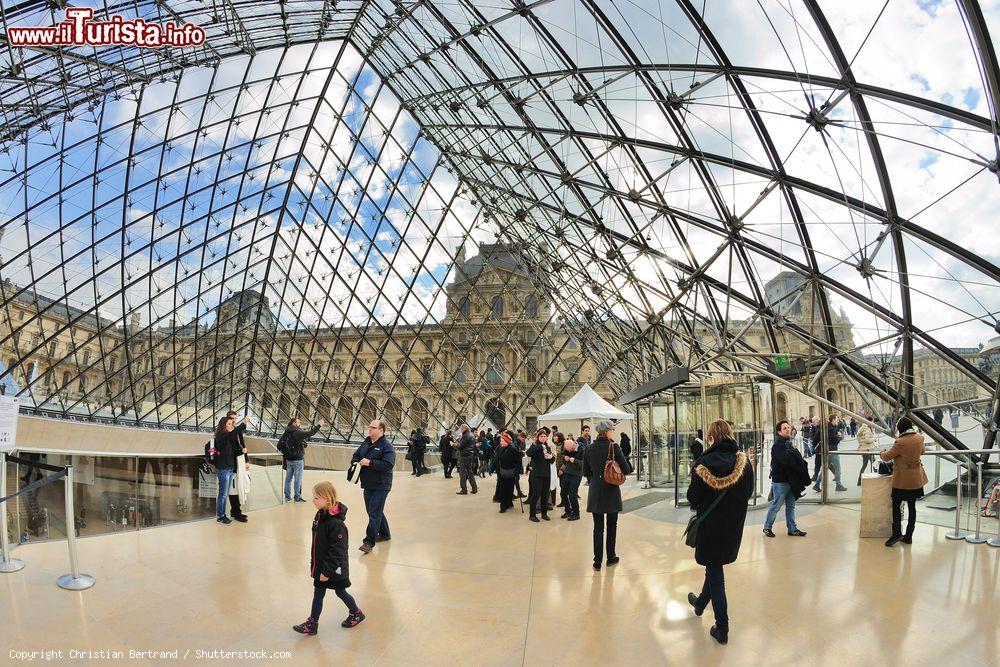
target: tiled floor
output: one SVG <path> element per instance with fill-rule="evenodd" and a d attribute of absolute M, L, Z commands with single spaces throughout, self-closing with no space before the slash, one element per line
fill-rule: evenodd
<path fill-rule="evenodd" d="M 1000 572 L 1000 549 L 944 540 L 945 528 L 919 525 L 913 546 L 886 549 L 879 540 L 858 540 L 858 512 L 826 506 L 801 517 L 805 539 L 779 538 L 765 541 L 756 525 L 748 525 L 739 561 L 726 569 L 732 629 L 729 646 L 720 647 L 708 636 L 712 611 L 697 619 L 684 601 L 688 591 L 699 589 L 703 573 L 681 540 L 682 524 L 641 516 L 651 508 L 621 516 L 619 530 L 620 565 L 595 574 L 590 565 L 591 524 L 588 515 L 578 522 L 531 523 L 516 510 L 499 516 L 490 500 L 495 482 L 486 479 L 478 496 L 454 496 L 458 481 L 398 475 L 387 507 L 393 538 L 366 557 L 357 551 L 366 521 L 360 489 L 343 481 L 343 473 L 306 472 L 306 483 L 333 478 L 349 508 L 352 591 L 369 619 L 351 631 L 338 627 L 346 611 L 333 595 L 328 596 L 318 637 L 300 637 L 289 627 L 307 616 L 312 588 L 307 573 L 311 505 L 290 505 L 253 512 L 249 523 L 225 527 L 203 522 L 82 539 L 78 542 L 83 570 L 97 577 L 96 587 L 76 594 L 58 589 L 54 580 L 68 570 L 65 542 L 27 544 L 14 552 L 29 565 L 19 573 L 0 575 L 0 660 L 11 665 L 10 650 L 62 650 L 67 664 L 70 649 L 122 651 L 127 658 L 129 649 L 190 651 L 188 661 L 216 664 L 241 663 L 246 659 L 196 660 L 198 650 L 290 651 L 290 657 L 272 663 L 315 665 L 792 665 L 997 665 L 996 610 Z M 643 493 L 629 483 L 627 495 Z M 100 658 L 83 664 L 113 664 Z"/>

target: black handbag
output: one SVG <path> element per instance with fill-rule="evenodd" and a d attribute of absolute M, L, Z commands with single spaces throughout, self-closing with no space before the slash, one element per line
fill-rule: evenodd
<path fill-rule="evenodd" d="M 893 461 L 879 461 L 875 466 L 875 472 L 880 475 L 884 476 L 888 476 L 893 474 Z"/>
<path fill-rule="evenodd" d="M 685 544 L 690 547 L 695 548 L 696 546 L 698 527 L 728 492 L 728 488 L 715 499 L 703 515 L 699 516 L 696 514 L 691 517 L 684 532 L 685 540 Z"/>

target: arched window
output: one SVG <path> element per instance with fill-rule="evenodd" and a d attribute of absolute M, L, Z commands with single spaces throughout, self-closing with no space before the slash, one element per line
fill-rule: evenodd
<path fill-rule="evenodd" d="M 291 401 L 288 396 L 283 394 L 279 397 L 277 418 L 279 427 L 286 424 L 290 419 L 291 405 Z"/>
<path fill-rule="evenodd" d="M 399 431 L 401 427 L 402 413 L 402 406 L 400 401 L 394 397 L 390 397 L 385 404 L 384 416 L 387 423 L 388 430 Z"/>
<path fill-rule="evenodd" d="M 471 314 L 471 308 L 470 303 L 468 297 L 464 297 L 460 300 L 458 309 L 460 314 L 466 318 L 470 318 Z"/>
<path fill-rule="evenodd" d="M 524 312 L 526 316 L 532 318 L 537 317 L 538 311 L 538 304 L 536 299 L 534 295 L 529 295 L 524 303 Z"/>
<path fill-rule="evenodd" d="M 328 422 L 330 421 L 331 409 L 331 405 L 329 399 L 325 396 L 321 396 L 318 401 L 318 411 L 320 416 L 322 417 Z"/>
<path fill-rule="evenodd" d="M 377 407 L 375 401 L 370 397 L 366 397 L 362 399 L 359 410 L 359 418 L 362 425 L 362 431 L 372 421 L 377 418 Z"/>
<path fill-rule="evenodd" d="M 502 358 L 497 354 L 488 356 L 487 365 L 487 382 L 492 383 L 500 383 L 504 381 L 505 367 Z"/>
<path fill-rule="evenodd" d="M 411 403 L 409 411 L 409 415 L 413 428 L 426 428 L 428 424 L 428 417 L 429 413 L 427 401 L 423 398 L 417 397 Z"/>
<path fill-rule="evenodd" d="M 491 310 L 492 314 L 498 317 L 504 317 L 504 301 L 503 296 L 499 295 L 494 296 L 491 302 Z"/>
<path fill-rule="evenodd" d="M 350 428 L 353 416 L 353 405 L 349 398 L 345 397 L 341 397 L 338 402 L 336 423 L 337 423 L 338 428 L 345 429 Z"/>

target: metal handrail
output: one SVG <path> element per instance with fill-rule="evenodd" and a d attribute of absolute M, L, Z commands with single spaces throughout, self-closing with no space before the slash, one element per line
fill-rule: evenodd
<path fill-rule="evenodd" d="M 1000 455 L 1000 449 L 961 450 L 957 449 L 951 450 L 929 450 L 924 452 L 921 456 L 949 456 L 970 454 L 987 454 Z M 830 455 L 870 455 L 886 449 L 879 449 L 863 451 L 861 450 L 848 450 L 844 451 L 840 450 L 831 451 Z"/>

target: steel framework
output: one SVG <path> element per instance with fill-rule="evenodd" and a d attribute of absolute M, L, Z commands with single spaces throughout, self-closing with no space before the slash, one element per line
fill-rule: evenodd
<path fill-rule="evenodd" d="M 175 428 L 205 428 L 221 406 L 248 405 L 272 431 L 292 411 L 335 415 L 352 385 L 365 396 L 328 435 L 349 438 L 376 393 L 398 417 L 461 414 L 454 375 L 468 366 L 485 397 L 516 393 L 515 415 L 545 389 L 548 404 L 562 396 L 576 342 L 599 369 L 599 379 L 621 393 L 676 364 L 696 372 L 764 371 L 770 355 L 806 356 L 814 373 L 839 372 L 866 404 L 910 412 L 943 442 L 964 446 L 922 408 L 961 404 L 979 416 L 989 448 L 997 437 L 998 364 L 963 352 L 1000 334 L 1000 253 L 996 240 L 967 231 L 996 229 L 1000 143 L 1000 71 L 989 29 L 992 17 L 974 0 L 938 5 L 887 3 L 850 9 L 816 0 L 739 3 L 675 1 L 503 0 L 490 6 L 468 0 L 163 1 L 106 3 L 102 14 L 199 24 L 209 36 L 201 47 L 15 48 L 0 34 L 0 240 L 5 377 L 36 407 L 60 415 L 122 419 Z M 489 240 L 502 243 L 515 267 L 499 288 L 471 276 L 469 297 L 489 312 L 495 291 L 514 293 L 524 279 L 554 310 L 482 320 L 445 307 L 464 246 Z M 62 19 L 62 3 L 3 2 L 2 27 L 54 25 Z M 429 354 L 443 381 L 416 383 L 403 374 Z M 920 376 L 914 361 L 930 355 L 929 373 L 962 378 L 962 392 Z M 911 70 L 890 59 L 918 38 L 927 54 Z M 795 288 L 776 294 L 768 285 L 788 273 Z M 416 347 L 432 333 L 445 342 L 432 351 Z M 65 377 L 45 378 L 42 358 Z M 810 304 L 805 318 L 789 315 L 801 301 Z M 29 318 L 16 317 L 25 301 L 35 305 Z M 343 349 L 352 367 L 336 370 Z M 386 380 L 379 366 L 398 365 Z M 354 372 L 362 356 L 375 362 Z"/>

